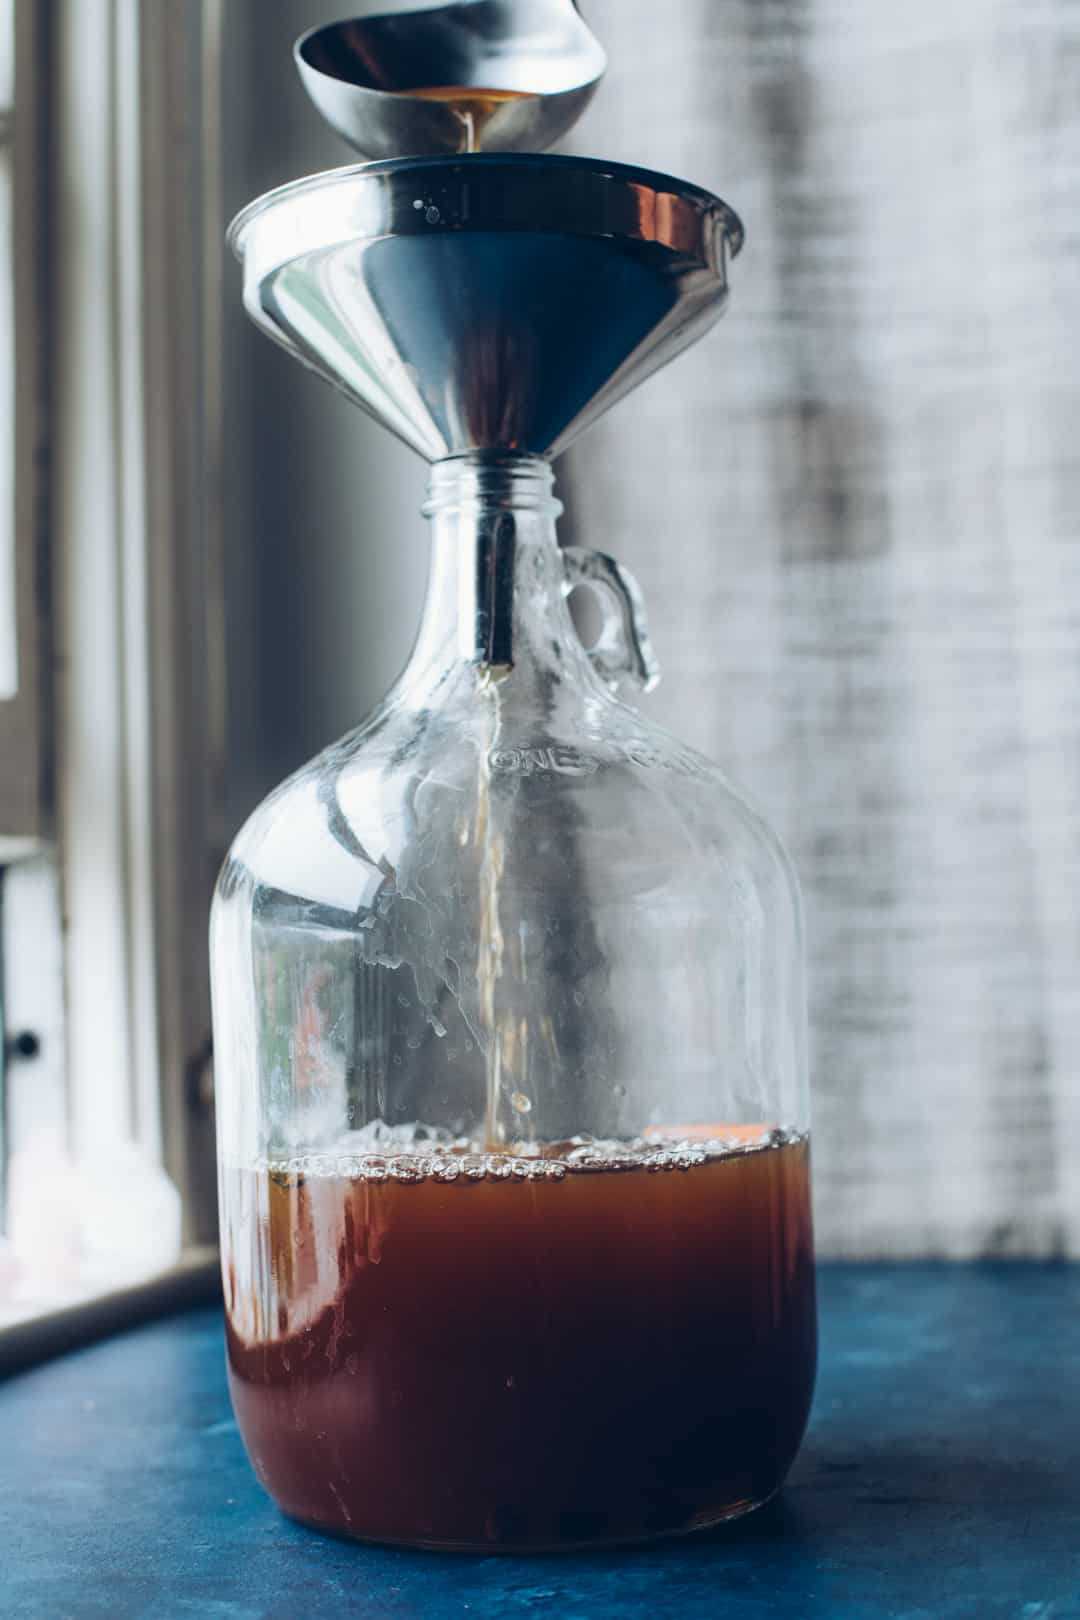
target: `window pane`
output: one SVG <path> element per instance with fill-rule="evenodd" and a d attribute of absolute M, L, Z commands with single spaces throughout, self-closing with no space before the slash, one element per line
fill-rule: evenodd
<path fill-rule="evenodd" d="M 9 109 L 13 101 L 14 71 L 14 51 L 13 0 L 0 0 L 0 109 Z"/>
<path fill-rule="evenodd" d="M 14 86 L 14 0 L 0 0 L 0 701 L 14 696 L 17 688 L 14 503 L 14 365 L 12 229 L 12 109 Z"/>
<path fill-rule="evenodd" d="M 16 619 L 15 601 L 14 414 L 14 358 L 12 246 L 12 151 L 10 143 L 0 144 L 0 701 L 13 697 L 17 689 Z"/>

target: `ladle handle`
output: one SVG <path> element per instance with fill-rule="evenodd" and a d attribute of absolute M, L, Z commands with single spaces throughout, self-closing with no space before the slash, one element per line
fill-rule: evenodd
<path fill-rule="evenodd" d="M 568 546 L 562 552 L 565 568 L 564 592 L 568 596 L 577 586 L 594 587 L 602 606 L 603 618 L 599 635 L 586 652 L 601 677 L 613 691 L 621 677 L 627 677 L 643 691 L 650 691 L 660 679 L 660 669 L 651 644 L 643 595 L 635 577 L 608 554 L 587 548 Z"/>

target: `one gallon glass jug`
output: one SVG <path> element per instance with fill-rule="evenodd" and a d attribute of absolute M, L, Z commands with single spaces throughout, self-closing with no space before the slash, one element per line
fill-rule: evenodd
<path fill-rule="evenodd" d="M 219 881 L 211 929 L 223 1256 L 231 1388 L 241 1431 L 260 1479 L 289 1515 L 352 1536 L 441 1547 L 541 1549 L 689 1530 L 746 1512 L 775 1493 L 794 1456 L 808 1415 L 815 1356 L 802 945 L 797 883 L 774 833 L 718 768 L 618 700 L 613 686 L 655 675 L 637 589 L 610 556 L 558 545 L 550 454 L 719 314 L 739 224 L 721 202 L 667 177 L 578 159 L 482 157 L 372 164 L 299 183 L 253 205 L 235 227 L 255 319 L 430 457 L 431 581 L 414 654 L 376 713 L 269 796 L 238 835 Z M 595 592 L 602 629 L 588 651 L 575 631 L 567 594 L 582 584 Z"/>

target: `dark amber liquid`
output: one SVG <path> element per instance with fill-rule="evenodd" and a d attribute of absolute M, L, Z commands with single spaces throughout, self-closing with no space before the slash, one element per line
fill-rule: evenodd
<path fill-rule="evenodd" d="M 551 1180 L 372 1182 L 337 1176 L 231 1171 L 226 1180 L 226 1298 L 230 1385 L 240 1429 L 260 1480 L 287 1513 L 317 1526 L 363 1538 L 438 1546 L 524 1549 L 634 1538 L 710 1524 L 758 1505 L 778 1488 L 800 1443 L 812 1395 L 816 1337 L 807 1143 L 791 1140 L 678 1170 L 602 1170 Z"/>
<path fill-rule="evenodd" d="M 402 89 L 395 93 L 416 98 L 444 102 L 457 110 L 464 109 L 489 115 L 504 103 L 515 100 L 525 99 L 529 92 L 474 86 L 438 85 Z"/>
<path fill-rule="evenodd" d="M 469 152 L 477 150 L 482 131 L 502 106 L 509 102 L 526 98 L 529 92 L 473 86 L 438 85 L 402 89 L 395 94 L 443 103 L 455 114 L 462 126 L 462 150 Z"/>

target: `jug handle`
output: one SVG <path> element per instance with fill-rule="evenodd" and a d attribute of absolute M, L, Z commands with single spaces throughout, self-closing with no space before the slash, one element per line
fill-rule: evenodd
<path fill-rule="evenodd" d="M 567 546 L 562 549 L 565 570 L 564 595 L 568 596 L 579 585 L 593 586 L 602 605 L 603 620 L 599 634 L 587 653 L 598 674 L 613 691 L 621 677 L 626 676 L 643 691 L 651 691 L 660 678 L 660 669 L 650 641 L 643 594 L 634 576 L 609 555 L 589 548 Z"/>

